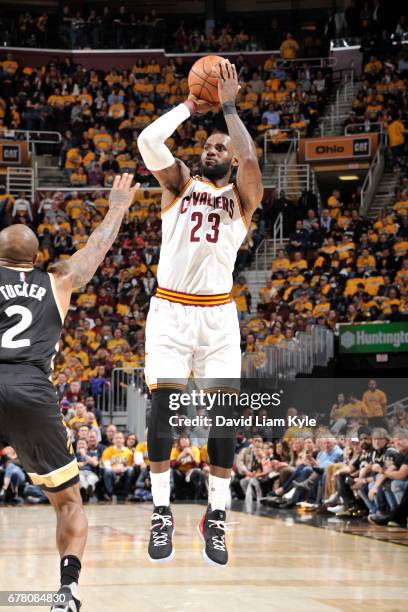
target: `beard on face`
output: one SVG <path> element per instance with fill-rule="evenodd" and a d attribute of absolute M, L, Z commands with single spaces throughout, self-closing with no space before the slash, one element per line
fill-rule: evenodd
<path fill-rule="evenodd" d="M 208 166 L 204 164 L 201 164 L 201 170 L 202 176 L 212 180 L 216 180 L 224 178 L 228 173 L 230 169 L 230 162 L 221 163 Z"/>

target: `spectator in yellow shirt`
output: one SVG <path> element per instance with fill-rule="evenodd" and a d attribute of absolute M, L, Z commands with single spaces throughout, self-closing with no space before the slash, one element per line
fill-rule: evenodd
<path fill-rule="evenodd" d="M 328 198 L 327 203 L 330 213 L 331 218 L 335 218 L 338 216 L 343 205 L 341 202 L 340 197 L 340 191 L 338 190 L 333 190 L 333 191 L 330 197 Z"/>
<path fill-rule="evenodd" d="M 170 463 L 173 473 L 176 495 L 177 498 L 182 498 L 183 490 L 190 489 L 194 499 L 199 499 L 204 483 L 203 473 L 199 467 L 201 459 L 199 448 L 191 444 L 190 436 L 185 435 L 181 435 L 177 441 L 171 452 Z"/>
<path fill-rule="evenodd" d="M 271 54 L 267 59 L 264 64 L 264 69 L 266 72 L 270 72 L 271 71 L 275 68 L 276 64 L 276 58 L 275 56 Z"/>
<path fill-rule="evenodd" d="M 74 171 L 70 176 L 70 184 L 76 187 L 81 187 L 86 186 L 88 182 L 88 178 L 83 167 L 80 167 Z"/>
<path fill-rule="evenodd" d="M 272 344 L 276 344 L 281 342 L 284 340 L 284 336 L 282 332 L 282 324 L 278 321 L 277 321 L 274 326 L 271 334 L 270 334 L 265 338 L 264 345 L 267 346 Z"/>
<path fill-rule="evenodd" d="M 74 170 L 79 168 L 82 162 L 82 157 L 79 148 L 75 147 L 70 149 L 69 149 L 66 155 L 65 165 L 65 169 L 68 170 Z"/>
<path fill-rule="evenodd" d="M 69 420 L 68 425 L 69 428 L 72 428 L 76 423 L 87 424 L 88 420 L 86 406 L 81 402 L 76 402 L 74 405 L 75 415 Z M 97 427 L 96 418 L 92 424 L 92 425 Z"/>
<path fill-rule="evenodd" d="M 142 469 L 150 464 L 148 456 L 147 437 L 147 429 L 144 435 L 144 440 L 138 443 L 135 448 L 134 455 L 134 462 L 136 466 L 140 466 Z"/>
<path fill-rule="evenodd" d="M 127 340 L 122 337 L 122 332 L 120 329 L 116 328 L 114 331 L 114 336 L 108 341 L 107 345 L 107 349 L 110 351 L 114 348 L 118 346 L 122 346 L 124 349 L 128 349 L 129 347 Z"/>
<path fill-rule="evenodd" d="M 133 452 L 129 448 L 125 446 L 125 439 L 123 433 L 117 431 L 113 438 L 113 445 L 104 450 L 101 459 L 104 469 L 103 477 L 106 490 L 110 499 L 116 489 L 119 498 L 127 498 L 130 493 L 130 485 L 133 472 Z"/>
<path fill-rule="evenodd" d="M 42 223 L 38 225 L 37 229 L 37 233 L 40 237 L 41 236 L 43 235 L 45 230 L 48 230 L 50 234 L 54 234 L 56 230 L 55 224 L 52 224 L 47 216 L 45 216 Z"/>
<path fill-rule="evenodd" d="M 260 298 L 260 302 L 263 304 L 269 304 L 277 293 L 276 289 L 273 285 L 271 279 L 268 279 L 265 286 L 261 288 L 259 294 Z"/>
<path fill-rule="evenodd" d="M 77 251 L 85 247 L 86 244 L 89 236 L 86 232 L 85 227 L 81 226 L 76 230 L 74 231 L 73 240 L 73 245 Z"/>
<path fill-rule="evenodd" d="M 12 77 L 16 74 L 18 67 L 18 63 L 17 61 L 13 59 L 13 57 L 11 53 L 7 53 L 6 60 L 3 61 L 2 64 L 3 71 L 7 77 Z"/>
<path fill-rule="evenodd" d="M 301 294 L 290 302 L 290 306 L 294 308 L 297 313 L 302 314 L 313 310 L 313 306 L 308 296 L 307 291 L 302 289 Z"/>
<path fill-rule="evenodd" d="M 101 126 L 98 132 L 94 135 L 93 140 L 96 150 L 100 152 L 106 152 L 111 149 L 113 140 L 111 135 L 106 131 L 106 126 Z"/>
<path fill-rule="evenodd" d="M 378 60 L 375 56 L 371 56 L 368 63 L 365 65 L 364 70 L 365 73 L 371 73 L 375 72 L 377 73 L 381 71 L 382 67 L 382 62 Z"/>
<path fill-rule="evenodd" d="M 367 248 L 363 248 L 360 256 L 358 256 L 357 261 L 357 266 L 362 268 L 366 271 L 368 271 L 375 270 L 376 266 L 376 262 L 374 256 L 370 254 L 369 250 Z"/>
<path fill-rule="evenodd" d="M 387 130 L 388 137 L 393 163 L 397 167 L 400 163 L 400 159 L 402 155 L 405 141 L 405 127 L 403 123 L 397 118 L 388 125 Z"/>
<path fill-rule="evenodd" d="M 319 300 L 315 305 L 313 309 L 313 314 L 316 318 L 323 315 L 327 317 L 331 308 L 331 303 L 327 298 L 326 296 L 322 295 Z"/>
<path fill-rule="evenodd" d="M 381 308 L 385 316 L 386 315 L 390 315 L 392 311 L 390 307 L 394 305 L 398 307 L 398 310 L 401 306 L 401 301 L 398 296 L 397 290 L 394 288 L 390 288 L 388 296 L 381 298 L 377 297 L 377 301 L 381 299 Z"/>
<path fill-rule="evenodd" d="M 82 364 L 87 368 L 89 364 L 89 360 L 88 353 L 83 350 L 82 349 L 81 343 L 78 339 L 78 341 L 75 341 L 70 352 L 69 353 L 69 358 L 74 357 L 80 360 Z"/>
<path fill-rule="evenodd" d="M 290 270 L 294 270 L 292 269 L 296 268 L 299 270 L 307 269 L 308 267 L 307 261 L 302 257 L 302 253 L 299 251 L 295 251 L 293 260 L 290 264 Z"/>
<path fill-rule="evenodd" d="M 244 276 L 239 276 L 236 283 L 234 284 L 231 292 L 231 296 L 235 301 L 237 308 L 239 318 L 243 318 L 244 315 L 248 313 L 249 309 L 249 305 L 248 300 L 250 296 L 248 287 Z"/>
<path fill-rule="evenodd" d="M 387 396 L 382 390 L 378 389 L 376 381 L 372 379 L 370 380 L 368 385 L 368 389 L 363 395 L 362 399 L 366 406 L 367 410 L 367 416 L 372 417 L 385 417 L 385 410 L 387 403 Z"/>
<path fill-rule="evenodd" d="M 286 272 L 290 267 L 290 261 L 286 254 L 286 253 L 283 249 L 279 249 L 277 254 L 277 258 L 272 261 L 272 272 L 277 273 L 275 272 L 281 271 Z"/>
<path fill-rule="evenodd" d="M 92 309 L 95 307 L 97 300 L 97 294 L 96 296 L 94 285 L 90 284 L 86 287 L 86 292 L 82 293 L 78 298 L 76 304 L 82 308 L 87 309 Z"/>
<path fill-rule="evenodd" d="M 120 120 L 124 117 L 125 113 L 125 109 L 124 105 L 119 101 L 121 100 L 116 100 L 109 106 L 108 115 L 108 116 L 116 121 Z"/>
<path fill-rule="evenodd" d="M 393 248 L 395 256 L 398 257 L 405 257 L 408 253 L 408 240 L 405 238 L 401 237 L 397 237 L 394 244 Z"/>
<path fill-rule="evenodd" d="M 290 60 L 291 59 L 295 59 L 297 55 L 299 49 L 299 45 L 296 40 L 292 37 L 291 33 L 287 33 L 286 38 L 282 43 L 280 47 L 280 53 L 282 58 Z"/>
<path fill-rule="evenodd" d="M 367 408 L 364 402 L 357 399 L 354 394 L 350 394 L 348 403 L 345 404 L 342 409 L 342 416 L 345 418 L 361 418 L 367 416 Z"/>

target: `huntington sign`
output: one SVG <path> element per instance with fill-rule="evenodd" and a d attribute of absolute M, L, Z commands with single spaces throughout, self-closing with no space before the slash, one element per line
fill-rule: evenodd
<path fill-rule="evenodd" d="M 378 353 L 401 352 L 408 352 L 408 323 L 369 323 L 365 324 L 339 324 L 339 347 L 340 353 Z"/>

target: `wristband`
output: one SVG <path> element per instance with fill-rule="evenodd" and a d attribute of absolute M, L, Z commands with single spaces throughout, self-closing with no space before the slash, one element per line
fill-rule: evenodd
<path fill-rule="evenodd" d="M 197 103 L 190 99 L 187 99 L 184 103 L 187 107 L 189 110 L 191 115 L 195 114 L 197 111 L 198 106 Z"/>
<path fill-rule="evenodd" d="M 231 101 L 230 101 L 222 104 L 221 107 L 224 114 L 224 115 L 229 114 L 236 114 L 237 112 L 235 104 L 235 102 Z"/>

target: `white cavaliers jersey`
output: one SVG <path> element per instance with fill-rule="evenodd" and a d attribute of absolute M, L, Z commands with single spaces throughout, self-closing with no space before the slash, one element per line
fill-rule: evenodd
<path fill-rule="evenodd" d="M 237 188 L 231 183 L 223 187 L 217 187 L 210 182 L 194 175 L 174 201 L 162 210 L 162 243 L 157 275 L 159 288 L 157 295 L 161 294 L 161 289 L 187 294 L 210 296 L 216 294 L 229 294 L 232 288 L 232 276 L 237 252 L 247 233 L 247 228 Z"/>

